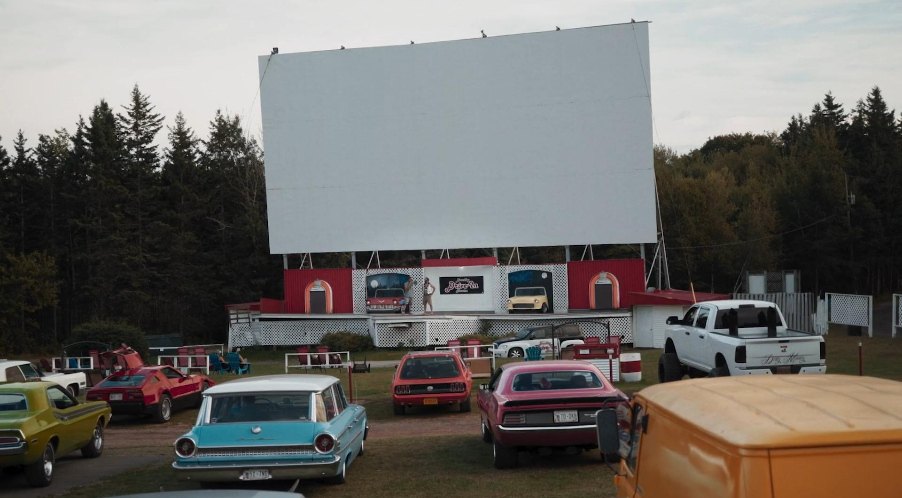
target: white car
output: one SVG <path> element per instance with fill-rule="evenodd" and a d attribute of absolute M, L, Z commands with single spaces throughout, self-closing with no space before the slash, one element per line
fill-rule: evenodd
<path fill-rule="evenodd" d="M 561 348 L 584 343 L 583 337 L 578 323 L 568 323 L 559 326 L 543 325 L 523 328 L 513 337 L 499 339 L 494 342 L 490 351 L 497 357 L 506 357 L 519 358 L 525 356 L 526 349 L 532 346 L 538 346 L 542 351 L 543 356 L 551 356 L 552 352 L 559 353 Z"/>
<path fill-rule="evenodd" d="M 51 373 L 43 372 L 33 364 L 27 361 L 21 360 L 0 360 L 0 383 L 42 380 L 53 382 L 66 389 L 76 397 L 85 390 L 87 386 L 87 378 L 86 374 L 82 372 L 66 373 Z"/>

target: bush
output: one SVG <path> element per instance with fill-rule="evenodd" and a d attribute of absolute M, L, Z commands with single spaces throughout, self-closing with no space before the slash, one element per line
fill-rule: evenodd
<path fill-rule="evenodd" d="M 146 364 L 149 358 L 148 344 L 144 333 L 140 329 L 125 322 L 113 321 L 90 321 L 75 327 L 69 339 L 70 343 L 74 345 L 71 351 L 67 350 L 67 354 L 71 355 L 86 352 L 90 349 L 97 349 L 99 345 L 89 343 L 104 343 L 109 345 L 112 350 L 124 343 L 131 347 L 141 355 Z M 75 344 L 83 341 L 87 344 Z"/>
<path fill-rule="evenodd" d="M 368 334 L 364 335 L 344 331 L 346 332 L 334 332 L 326 334 L 321 341 L 322 344 L 327 346 L 333 351 L 341 351 L 358 352 L 368 350 L 373 348 L 373 343 L 372 339 Z"/>

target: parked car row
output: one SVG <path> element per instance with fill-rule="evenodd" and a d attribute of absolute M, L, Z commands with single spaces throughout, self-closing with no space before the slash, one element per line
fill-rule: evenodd
<path fill-rule="evenodd" d="M 369 426 L 365 407 L 349 402 L 339 379 L 329 375 L 274 375 L 239 379 L 217 385 L 205 375 L 187 375 L 168 365 L 146 366 L 135 351 L 125 347 L 109 353 L 117 356 L 118 369 L 87 392 L 86 401 L 81 403 L 70 391 L 53 382 L 10 383 L 0 387 L 0 467 L 22 467 L 31 486 L 50 485 L 56 459 L 78 449 L 87 457 L 99 457 L 103 450 L 103 432 L 113 415 L 147 415 L 162 423 L 170 419 L 173 410 L 182 407 L 199 407 L 194 427 L 175 441 L 173 469 L 187 479 L 202 482 L 242 482 L 278 479 L 321 479 L 335 483 L 344 483 L 349 466 L 364 453 Z M 477 394 L 482 438 L 492 444 L 496 468 L 515 467 L 518 452 L 560 448 L 572 452 L 596 447 L 594 412 L 626 403 L 627 397 L 612 385 L 593 364 L 577 361 L 547 361 L 511 364 L 499 368 Z M 392 382 L 392 398 L 397 416 L 414 407 L 451 406 L 465 413 L 471 410 L 472 373 L 459 354 L 450 351 L 410 352 L 399 363 Z"/>

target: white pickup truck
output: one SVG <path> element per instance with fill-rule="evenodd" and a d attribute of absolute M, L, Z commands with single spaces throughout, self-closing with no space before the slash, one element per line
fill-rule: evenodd
<path fill-rule="evenodd" d="M 86 390 L 87 384 L 87 377 L 84 372 L 64 373 L 55 373 L 43 372 L 30 362 L 22 360 L 0 360 L 0 383 L 13 382 L 19 382 L 35 380 L 41 380 L 53 382 L 70 391 L 73 395 L 77 396 Z"/>
<path fill-rule="evenodd" d="M 767 374 L 809 374 L 826 372 L 826 350 L 823 336 L 787 328 L 782 314 L 774 302 L 747 300 L 721 300 L 704 302 L 693 305 L 681 319 L 675 316 L 668 318 L 667 323 L 664 352 L 659 359 L 659 381 L 664 382 L 679 380 L 686 374 L 690 377 Z"/>

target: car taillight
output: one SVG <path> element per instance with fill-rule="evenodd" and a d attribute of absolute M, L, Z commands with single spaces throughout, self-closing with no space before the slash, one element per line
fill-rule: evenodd
<path fill-rule="evenodd" d="M 192 439 L 188 438 L 181 438 L 176 441 L 175 446 L 175 451 L 178 456 L 185 458 L 191 457 L 195 454 L 196 450 L 196 444 Z"/>
<path fill-rule="evenodd" d="M 466 388 L 465 384 L 460 382 L 450 383 L 450 390 L 453 392 L 464 392 Z"/>
<path fill-rule="evenodd" d="M 735 350 L 735 363 L 747 363 L 746 352 L 746 346 L 738 346 Z"/>
<path fill-rule="evenodd" d="M 143 392 L 139 390 L 135 391 L 127 391 L 125 395 L 126 399 L 137 400 L 142 400 L 144 396 Z"/>
<path fill-rule="evenodd" d="M 399 385 L 395 387 L 395 393 L 398 394 L 410 394 L 411 390 L 409 385 Z"/>
<path fill-rule="evenodd" d="M 315 438 L 314 442 L 314 446 L 317 452 L 322 453 L 327 453 L 331 452 L 334 448 L 335 444 L 335 440 L 331 435 L 327 434 L 320 434 Z"/>
<path fill-rule="evenodd" d="M 502 424 L 507 425 L 511 425 L 526 424 L 526 415 L 522 413 L 510 413 L 503 416 Z"/>

